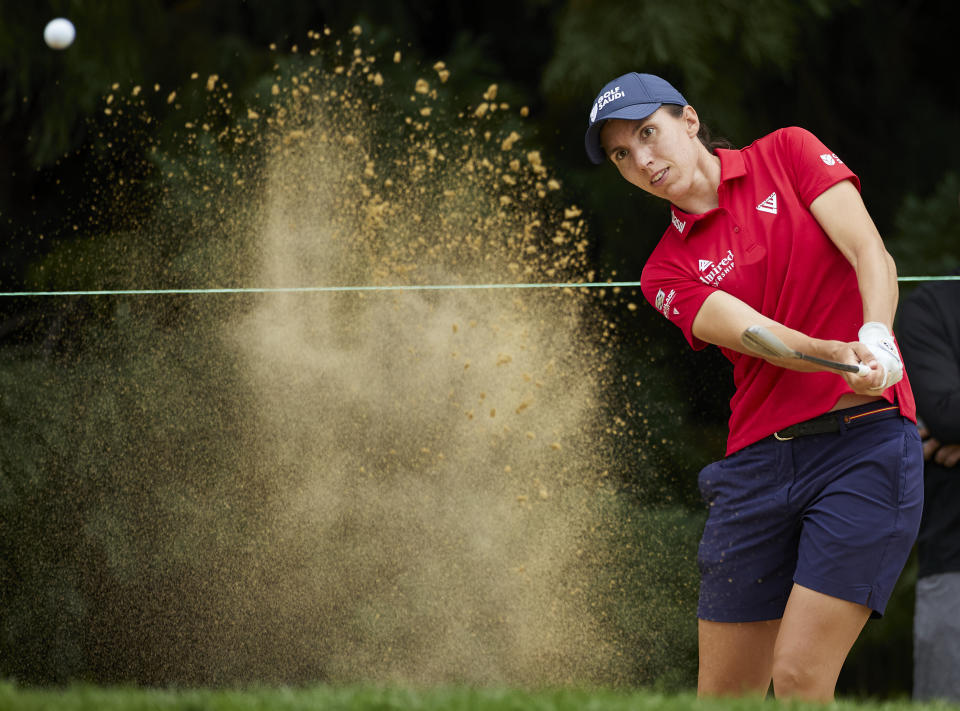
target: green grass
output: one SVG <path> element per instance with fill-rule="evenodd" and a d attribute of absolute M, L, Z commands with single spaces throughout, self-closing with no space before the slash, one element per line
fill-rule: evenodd
<path fill-rule="evenodd" d="M 62 689 L 23 688 L 7 682 L 0 684 L 0 708 L 4 711 L 378 711 L 685 711 L 743 711 L 776 709 L 824 709 L 817 705 L 779 703 L 771 699 L 696 700 L 691 694 L 670 695 L 641 691 L 575 690 L 522 691 L 511 689 L 457 687 L 420 689 L 393 687 L 362 687 L 262 688 L 241 690 L 151 689 L 119 687 L 73 686 Z M 925 711 L 960 708 L 943 704 L 913 704 L 909 701 L 861 702 L 841 700 L 827 707 L 833 709 L 903 711 Z"/>

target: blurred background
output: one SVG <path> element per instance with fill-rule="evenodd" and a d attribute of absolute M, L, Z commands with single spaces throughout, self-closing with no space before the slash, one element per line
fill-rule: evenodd
<path fill-rule="evenodd" d="M 216 77 L 224 92 L 216 119 L 225 127 L 263 109 L 271 84 L 327 28 L 335 38 L 361 27 L 365 51 L 388 57 L 400 50 L 405 62 L 394 69 L 397 103 L 405 101 L 423 68 L 445 63 L 446 108 L 454 113 L 474 106 L 493 83 L 500 101 L 529 110 L 522 123 L 525 149 L 538 150 L 586 225 L 588 267 L 599 280 L 638 280 L 643 261 L 665 229 L 666 208 L 628 185 L 608 167 L 589 165 L 581 141 L 595 91 L 615 75 L 634 70 L 660 74 L 678 86 L 713 131 L 740 147 L 779 127 L 798 124 L 814 132 L 861 177 L 863 197 L 903 275 L 943 275 L 960 266 L 960 141 L 960 96 L 954 79 L 959 5 L 943 0 L 750 0 L 706 3 L 695 0 L 491 0 L 487 2 L 278 0 L 65 0 L 0 4 L 0 290 L 247 286 L 235 274 L 185 267 L 179 257 L 210 234 L 196 227 L 202 200 L 188 200 L 189 178 L 175 199 L 160 180 L 178 172 L 198 146 L 182 139 L 190 76 Z M 0 300 L 0 345 L 4 354 L 0 415 L 5 429 L 0 464 L 0 674 L 42 684 L 74 680 L 209 683 L 212 678 L 185 673 L 144 651 L 130 666 L 91 650 L 102 644 L 126 651 L 139 645 L 126 625 L 147 609 L 117 610 L 113 621 L 89 603 L 107 584 L 73 583 L 79 507 L 74 496 L 95 478 L 69 461 L 85 435 L 65 424 L 81 417 L 88 392 L 66 392 L 61 373 L 97 367 L 135 390 L 137 380 L 104 344 L 94 356 L 87 345 L 104 321 L 129 317 L 116 303 L 7 297 Z M 611 356 L 621 385 L 606 404 L 623 417 L 617 474 L 631 506 L 668 512 L 670 536 L 634 542 L 658 556 L 678 542 L 694 546 L 700 517 L 695 472 L 722 453 L 730 379 L 718 352 L 690 353 L 678 332 L 634 295 L 638 310 L 618 301 L 599 306 L 617 336 Z M 911 568 L 907 570 L 885 619 L 869 623 L 839 681 L 841 694 L 896 696 L 910 693 Z M 695 654 L 688 631 L 652 663 L 612 682 L 687 688 L 695 677 Z M 154 258 L 154 268 L 120 275 L 106 263 L 111 237 L 147 223 L 159 203 L 178 219 L 158 242 L 125 241 L 125 250 Z M 135 86 L 156 95 L 147 120 L 119 121 L 112 99 Z M 73 47 L 55 52 L 42 43 L 43 26 L 56 15 L 71 18 L 78 31 Z M 673 605 L 692 618 L 690 581 L 676 581 L 668 575 L 635 574 L 634 582 L 679 586 Z M 152 328 L 178 330 L 198 308 L 179 301 L 176 313 L 153 314 Z M 204 166 L 206 182 L 237 173 L 227 157 Z M 307 667 L 300 675 L 264 673 L 261 680 L 304 681 L 324 676 Z M 626 640 L 621 650 L 651 660 L 640 641 Z M 145 587 L 140 593 L 173 598 L 176 587 Z M 131 326 L 126 338 L 156 339 L 154 331 Z M 203 373 L 211 389 L 230 372 Z M 91 623 L 114 637 L 90 641 Z M 170 356 L 191 360 L 190 349 Z M 616 605 L 631 607 L 628 593 Z"/>

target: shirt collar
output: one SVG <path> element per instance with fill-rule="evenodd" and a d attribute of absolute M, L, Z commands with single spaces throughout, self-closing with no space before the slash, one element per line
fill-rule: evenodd
<path fill-rule="evenodd" d="M 720 182 L 721 186 L 727 181 L 744 176 L 747 172 L 745 162 L 740 151 L 736 150 L 716 149 L 716 155 L 720 158 L 721 168 L 721 177 Z M 688 236 L 694 223 L 712 213 L 714 209 L 702 214 L 691 214 L 683 211 L 671 204 L 671 222 L 673 227 L 684 240 Z"/>
<path fill-rule="evenodd" d="M 727 180 L 741 177 L 745 175 L 747 171 L 743 156 L 739 150 L 716 149 L 716 155 L 720 158 L 721 166 L 721 184 Z"/>

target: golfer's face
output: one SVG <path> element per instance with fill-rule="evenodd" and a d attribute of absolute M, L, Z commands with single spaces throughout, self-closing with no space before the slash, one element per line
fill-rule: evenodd
<path fill-rule="evenodd" d="M 696 135 L 699 124 L 693 111 L 688 106 L 681 118 L 676 118 L 662 107 L 643 120 L 610 119 L 601 130 L 601 143 L 606 154 L 626 180 L 649 193 L 676 203 L 688 187 L 697 160 Z"/>

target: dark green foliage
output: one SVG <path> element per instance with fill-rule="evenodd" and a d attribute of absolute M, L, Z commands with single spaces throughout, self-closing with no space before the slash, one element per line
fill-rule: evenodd
<path fill-rule="evenodd" d="M 907 195 L 895 220 L 895 230 L 888 241 L 888 248 L 896 255 L 898 270 L 901 275 L 924 275 L 939 276 L 955 271 L 960 265 L 960 178 L 956 172 L 945 174 L 930 196 Z"/>
<path fill-rule="evenodd" d="M 189 333 L 196 316 L 189 307 L 176 317 L 181 333 L 174 336 L 162 323 L 171 312 L 120 301 L 98 304 L 99 327 L 84 326 L 82 336 L 51 340 L 49 347 L 7 348 L 3 354 L 3 398 L 0 408 L 5 434 L 0 460 L 4 488 L 0 524 L 3 610 L 0 649 L 4 675 L 27 680 L 60 682 L 78 678 L 163 680 L 160 668 L 152 678 L 141 653 L 191 638 L 190 626 L 204 617 L 197 601 L 215 593 L 217 570 L 209 568 L 209 561 L 241 558 L 231 547 L 244 540 L 235 529 L 238 521 L 255 522 L 260 502 L 229 486 L 243 436 L 236 418 L 244 404 L 230 397 L 235 369 L 207 357 L 216 344 L 206 333 Z M 158 612 L 175 616 L 162 623 L 151 616 Z M 254 506 L 247 517 L 238 514 Z"/>

